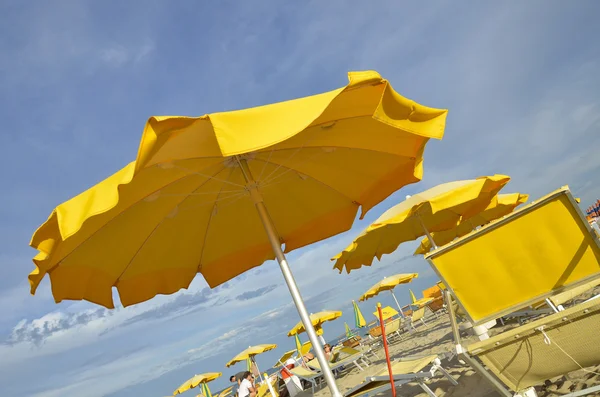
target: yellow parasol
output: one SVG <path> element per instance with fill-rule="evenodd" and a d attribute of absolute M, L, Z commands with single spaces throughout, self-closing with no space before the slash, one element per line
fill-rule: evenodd
<path fill-rule="evenodd" d="M 403 316 L 405 316 L 400 305 L 393 291 L 393 290 L 397 285 L 410 283 L 414 279 L 418 277 L 418 273 L 412 273 L 408 274 L 397 274 L 389 277 L 385 277 L 384 279 L 373 286 L 358 299 L 361 301 L 365 301 L 373 297 L 377 296 L 380 292 L 385 291 L 390 291 L 393 297 L 395 302 Z"/>
<path fill-rule="evenodd" d="M 481 177 L 471 180 L 458 181 L 442 184 L 408 198 L 404 201 L 388 210 L 362 232 L 347 248 L 332 259 L 336 261 L 334 267 L 341 273 L 345 266 L 347 273 L 362 266 L 370 266 L 374 257 L 380 259 L 382 255 L 391 253 L 403 242 L 410 241 L 433 232 L 451 229 L 457 225 L 461 217 L 469 217 L 480 212 L 486 208 L 502 187 L 511 179 L 507 176 L 499 175 Z"/>
<path fill-rule="evenodd" d="M 342 316 L 342 311 L 321 311 L 321 312 L 310 314 L 310 321 L 312 325 L 316 330 L 320 338 L 321 344 L 325 344 L 325 341 L 322 336 L 323 332 L 322 327 L 323 323 L 328 321 L 332 321 Z M 288 336 L 293 336 L 300 333 L 305 332 L 304 324 L 302 322 L 298 322 L 288 333 Z"/>
<path fill-rule="evenodd" d="M 495 199 L 491 202 L 485 210 L 469 218 L 461 220 L 457 227 L 445 231 L 432 233 L 432 237 L 438 246 L 446 245 L 456 238 L 461 237 L 467 234 L 477 227 L 482 226 L 490 222 L 509 214 L 518 206 L 525 203 L 528 199 L 528 194 L 514 193 L 512 194 L 503 194 L 497 195 Z M 425 254 L 430 251 L 432 247 L 429 239 L 425 237 L 417 249 L 414 254 Z"/>
<path fill-rule="evenodd" d="M 220 377 L 223 373 L 203 373 L 205 374 L 196 375 L 182 384 L 180 387 L 173 392 L 173 396 L 183 393 L 193 388 L 200 386 L 205 397 L 212 397 L 209 389 L 207 383 L 212 381 Z"/>
<path fill-rule="evenodd" d="M 210 287 L 215 287 L 270 259 L 277 259 L 301 318 L 307 325 L 307 334 L 314 345 L 318 340 L 282 249 L 282 244 L 290 251 L 348 230 L 361 208 L 361 216 L 395 191 L 422 178 L 424 148 L 430 138 L 442 139 L 447 111 L 425 107 L 401 96 L 375 71 L 350 73 L 347 86 L 322 94 L 244 110 L 210 114 L 195 118 L 175 116 L 151 117 L 146 124 L 136 159 L 118 172 L 72 199 L 58 206 L 34 234 L 30 244 L 40 252 L 34 257 L 35 268 L 29 278 L 33 294 L 45 275 L 49 274 L 55 301 L 84 299 L 113 309 L 113 286 L 117 290 L 121 303 L 127 306 L 148 300 L 158 294 L 170 294 L 188 286 L 197 273 L 202 273 Z M 316 348 L 316 354 L 333 396 L 340 396 L 323 352 Z"/>
<path fill-rule="evenodd" d="M 354 300 L 352 301 L 354 310 L 355 326 L 357 328 L 361 328 L 366 326 L 367 325 L 363 315 L 362 314 L 356 302 Z"/>
<path fill-rule="evenodd" d="M 226 367 L 229 367 L 239 362 L 246 361 L 249 359 L 253 360 L 255 356 L 274 349 L 278 346 L 275 344 L 260 344 L 262 345 L 251 346 L 246 349 L 238 354 L 226 364 Z"/>
<path fill-rule="evenodd" d="M 255 356 L 277 348 L 277 344 L 263 344 L 259 345 L 251 346 L 246 349 L 238 354 L 226 364 L 226 367 L 229 367 L 239 362 L 247 362 L 247 370 L 250 371 L 253 363 L 255 366 L 259 376 L 262 381 L 262 376 L 255 360 Z"/>

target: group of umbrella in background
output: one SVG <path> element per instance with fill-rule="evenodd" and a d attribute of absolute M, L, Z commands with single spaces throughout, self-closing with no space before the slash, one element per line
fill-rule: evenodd
<path fill-rule="evenodd" d="M 600 218 L 600 199 L 598 199 L 595 203 L 586 210 L 586 215 L 591 218 Z"/>
<path fill-rule="evenodd" d="M 29 279 L 33 294 L 45 275 L 49 275 L 55 301 L 84 300 L 114 309 L 113 288 L 117 290 L 121 304 L 125 307 L 152 299 L 157 294 L 171 294 L 188 287 L 195 276 L 201 272 L 211 289 L 267 261 L 276 258 L 301 318 L 297 332 L 303 329 L 314 347 L 322 341 L 322 331 L 308 313 L 284 254 L 350 229 L 360 207 L 362 219 L 368 211 L 400 188 L 422 180 L 424 148 L 429 140 L 443 138 L 447 110 L 426 107 L 400 96 L 376 71 L 349 72 L 349 83 L 344 87 L 317 95 L 250 109 L 192 117 L 150 117 L 145 127 L 136 160 L 91 188 L 57 207 L 34 234 L 30 244 L 38 250 Z M 348 273 L 394 251 L 401 243 L 426 236 L 417 252 L 424 253 L 508 213 L 528 198 L 522 194 L 497 195 L 510 179 L 502 174 L 442 184 L 410 197 L 385 212 L 336 257 L 334 268 Z M 314 349 L 332 396 L 341 396 L 322 349 Z M 200 387 L 210 396 L 207 385 L 219 372 L 194 377 L 181 386 Z M 247 352 L 238 358 L 251 362 L 257 353 Z"/>

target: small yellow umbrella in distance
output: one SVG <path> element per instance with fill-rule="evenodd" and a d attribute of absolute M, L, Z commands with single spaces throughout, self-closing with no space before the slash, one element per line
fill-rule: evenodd
<path fill-rule="evenodd" d="M 332 321 L 342 316 L 342 311 L 322 311 L 321 312 L 310 314 L 310 321 L 317 331 L 321 340 L 322 345 L 326 343 L 322 336 L 323 333 L 322 328 L 323 323 L 328 321 Z M 306 331 L 302 322 L 298 322 L 288 333 L 288 336 L 293 336 Z"/>
<path fill-rule="evenodd" d="M 352 301 L 354 310 L 355 327 L 357 328 L 361 328 L 366 326 L 367 324 L 361 311 L 356 302 L 354 300 Z"/>
<path fill-rule="evenodd" d="M 136 159 L 116 173 L 56 208 L 34 234 L 30 243 L 38 252 L 34 259 L 35 268 L 29 276 L 31 294 L 35 292 L 44 276 L 49 275 L 55 301 L 85 300 L 114 309 L 113 292 L 116 287 L 121 304 L 127 306 L 146 301 L 159 294 L 171 294 L 188 287 L 197 274 L 201 272 L 211 289 L 271 259 L 277 259 L 301 319 L 306 323 L 309 339 L 316 345 L 318 339 L 282 248 L 289 252 L 350 229 L 360 208 L 362 216 L 398 189 L 422 179 L 424 150 L 429 139 L 441 139 L 444 133 L 447 110 L 426 107 L 399 95 L 383 77 L 373 70 L 348 73 L 348 85 L 321 94 L 243 110 L 206 114 L 199 117 L 151 116 L 145 126 Z M 341 396 L 322 349 L 314 351 L 333 396 Z"/>
<path fill-rule="evenodd" d="M 205 397 L 212 397 L 208 388 L 207 383 L 212 381 L 222 376 L 222 373 L 207 373 L 196 375 L 185 382 L 177 389 L 173 392 L 173 396 L 183 393 L 195 387 L 202 386 L 203 395 L 207 392 L 210 394 Z"/>
<path fill-rule="evenodd" d="M 228 368 L 237 363 L 244 361 L 250 363 L 254 363 L 259 373 L 259 376 L 262 381 L 262 376 L 259 369 L 254 357 L 257 355 L 277 348 L 277 344 L 262 344 L 260 345 L 251 346 L 246 349 L 238 354 L 226 364 Z"/>
<path fill-rule="evenodd" d="M 365 301 L 373 297 L 377 296 L 380 292 L 385 291 L 390 291 L 393 297 L 395 302 L 404 317 L 404 314 L 400 305 L 393 291 L 393 290 L 397 285 L 410 283 L 414 279 L 418 277 L 418 273 L 410 273 L 408 274 L 397 274 L 392 276 L 386 277 L 381 281 L 376 284 L 367 290 L 359 299 L 361 301 Z"/>
<path fill-rule="evenodd" d="M 391 253 L 403 242 L 410 241 L 433 232 L 451 229 L 457 225 L 461 217 L 469 217 L 484 210 L 500 190 L 511 179 L 504 175 L 482 176 L 475 179 L 450 182 L 436 186 L 421 193 L 413 195 L 404 201 L 389 209 L 363 231 L 347 248 L 331 259 L 336 261 L 334 267 L 341 272 L 345 268 L 348 273 L 363 266 L 370 266 L 375 256 L 380 260 L 382 255 Z"/>
<path fill-rule="evenodd" d="M 527 194 L 515 193 L 510 194 L 498 194 L 485 210 L 469 218 L 462 219 L 457 227 L 444 231 L 431 233 L 436 245 L 441 246 L 447 244 L 456 238 L 461 237 L 467 234 L 477 227 L 482 226 L 497 219 L 509 214 L 518 206 L 525 203 L 529 197 Z M 413 255 L 426 254 L 431 250 L 432 246 L 428 238 L 425 237 Z"/>

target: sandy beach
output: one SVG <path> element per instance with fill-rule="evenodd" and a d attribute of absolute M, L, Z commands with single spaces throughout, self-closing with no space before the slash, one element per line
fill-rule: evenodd
<path fill-rule="evenodd" d="M 497 395 L 488 383 L 472 369 L 466 365 L 460 363 L 457 357 L 451 358 L 453 347 L 451 329 L 447 314 L 437 318 L 431 315 L 426 319 L 427 327 L 420 326 L 417 334 L 413 335 L 405 334 L 393 341 L 390 346 L 390 352 L 392 359 L 401 357 L 422 356 L 433 354 L 443 355 L 442 364 L 458 382 L 458 386 L 454 386 L 441 375 L 426 382 L 436 395 L 445 397 L 456 396 L 491 397 Z M 541 386 L 536 387 L 539 396 L 558 396 L 600 384 L 600 367 L 576 371 L 552 380 Z M 383 349 L 379 349 L 378 353 L 381 358 L 377 360 L 371 357 L 371 365 L 362 372 L 353 367 L 338 377 L 338 386 L 343 394 L 366 379 L 364 378 L 378 373 L 386 368 Z M 397 395 L 425 397 L 427 396 L 417 383 L 408 383 L 397 389 Z M 331 395 L 327 387 L 320 387 L 315 396 L 323 397 Z M 517 324 L 507 324 L 503 327 L 494 327 L 490 333 L 495 334 Z M 303 397 L 312 395 L 310 389 L 299 395 Z M 475 341 L 474 337 L 464 339 L 465 344 Z M 392 396 L 389 390 L 380 396 Z M 599 395 L 598 393 L 589 396 Z"/>

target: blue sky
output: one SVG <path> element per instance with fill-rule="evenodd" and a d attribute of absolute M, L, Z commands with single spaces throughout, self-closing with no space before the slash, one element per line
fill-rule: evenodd
<path fill-rule="evenodd" d="M 310 310 L 342 309 L 346 321 L 351 322 L 350 301 L 386 274 L 414 271 L 422 274 L 413 289 L 420 290 L 436 282 L 424 260 L 408 257 L 415 244 L 404 245 L 380 262 L 344 277 L 333 271 L 328 258 L 346 245 L 367 224 L 404 196 L 447 181 L 500 172 L 514 177 L 506 192 L 520 191 L 538 197 L 568 183 L 586 208 L 600 196 L 600 46 L 599 3 L 595 1 L 435 2 L 424 6 L 403 2 L 254 2 L 78 1 L 28 2 L 5 0 L 0 7 L 0 113 L 2 119 L 0 173 L 4 188 L 0 197 L 0 394 L 12 396 L 164 396 L 196 372 L 226 371 L 223 363 L 250 344 L 276 342 L 282 347 L 258 359 L 261 366 L 271 366 L 277 356 L 294 345 L 284 334 L 298 319 L 276 264 L 270 262 L 212 291 L 199 276 L 188 290 L 128 308 L 109 311 L 85 302 L 53 303 L 47 279 L 34 297 L 29 296 L 26 275 L 33 269 L 29 237 L 55 206 L 116 171 L 134 158 L 143 126 L 150 115 L 192 115 L 242 108 L 326 91 L 346 84 L 346 71 L 376 69 L 402 94 L 426 105 L 450 109 L 445 140 L 428 144 L 423 182 L 402 189 L 373 210 L 349 232 L 295 252 L 289 258 Z M 335 336 L 343 332 L 343 320 L 326 324 L 326 335 Z M 406 303 L 409 292 L 402 287 L 397 294 Z M 373 304 L 362 305 L 367 317 Z M 226 376 L 213 385 L 224 386 Z"/>

